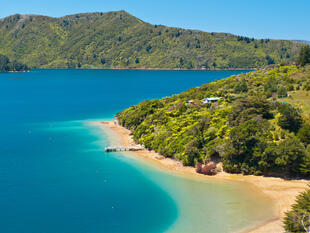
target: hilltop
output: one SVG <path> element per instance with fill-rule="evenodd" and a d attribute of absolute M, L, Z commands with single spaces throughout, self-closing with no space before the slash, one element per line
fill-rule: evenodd
<path fill-rule="evenodd" d="M 58 18 L 36 15 L 13 15 L 0 20 L 0 53 L 7 55 L 11 59 L 24 63 L 33 68 L 165 68 L 170 69 L 174 68 L 181 69 L 231 69 L 256 68 L 275 63 L 287 63 L 295 59 L 302 44 L 293 41 L 262 39 L 258 40 L 251 38 L 233 35 L 228 33 L 211 33 L 194 30 L 188 30 L 146 23 L 124 11 L 117 12 L 76 14 Z"/>

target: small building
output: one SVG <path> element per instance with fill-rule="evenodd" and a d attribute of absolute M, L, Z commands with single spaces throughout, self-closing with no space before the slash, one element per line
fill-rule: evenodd
<path fill-rule="evenodd" d="M 187 100 L 187 104 L 191 104 L 195 102 L 193 100 L 189 100 L 188 102 Z"/>
<path fill-rule="evenodd" d="M 221 99 L 218 97 L 211 97 L 209 98 L 205 98 L 200 101 L 203 103 L 203 104 L 216 102 Z"/>

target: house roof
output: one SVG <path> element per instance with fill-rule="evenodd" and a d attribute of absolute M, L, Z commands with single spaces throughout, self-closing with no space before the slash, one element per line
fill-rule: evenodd
<path fill-rule="evenodd" d="M 209 98 L 204 98 L 203 100 L 213 101 L 221 99 L 218 97 L 211 97 Z"/>

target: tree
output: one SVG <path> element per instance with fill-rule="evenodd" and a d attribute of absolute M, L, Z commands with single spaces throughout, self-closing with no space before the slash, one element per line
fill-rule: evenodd
<path fill-rule="evenodd" d="M 195 160 L 199 158 L 200 154 L 200 152 L 198 148 L 199 146 L 199 142 L 195 139 L 191 141 L 185 146 L 185 156 L 183 160 L 183 164 L 186 166 L 193 166 L 195 164 Z"/>
<path fill-rule="evenodd" d="M 267 120 L 257 119 L 253 119 L 245 122 L 231 129 L 229 140 L 226 146 L 225 151 L 223 162 L 224 167 L 226 171 L 231 172 L 242 172 L 248 174 L 254 173 L 258 171 L 259 163 L 263 154 L 264 148 L 266 148 L 267 144 L 266 142 L 269 137 L 269 125 Z"/>
<path fill-rule="evenodd" d="M 267 54 L 266 59 L 268 63 L 268 65 L 275 64 L 274 59 L 272 58 L 268 55 Z"/>
<path fill-rule="evenodd" d="M 181 66 L 185 65 L 184 64 L 184 60 L 185 59 L 181 58 L 179 60 Z"/>
<path fill-rule="evenodd" d="M 146 51 L 149 52 L 152 48 L 151 44 L 150 46 L 149 44 L 146 48 Z"/>
<path fill-rule="evenodd" d="M 229 116 L 229 125 L 232 126 L 236 126 L 241 124 L 248 120 L 253 119 L 259 117 L 266 119 L 269 119 L 273 117 L 272 113 L 271 112 L 271 106 L 269 102 L 265 99 L 264 99 L 257 97 L 247 97 L 249 98 L 245 98 L 237 100 L 233 105 L 232 111 Z"/>
<path fill-rule="evenodd" d="M 306 145 L 310 144 L 310 125 L 306 123 L 304 123 L 298 132 L 297 137 Z"/>
<path fill-rule="evenodd" d="M 0 54 L 0 72 L 4 72 L 8 71 L 9 67 L 8 69 L 9 60 L 8 57 L 5 56 Z"/>
<path fill-rule="evenodd" d="M 287 96 L 287 90 L 285 86 L 281 85 L 279 85 L 277 89 L 277 94 L 279 98 L 282 98 Z"/>
<path fill-rule="evenodd" d="M 284 227 L 286 231 L 291 232 L 302 233 L 307 232 L 310 226 L 310 186 L 308 189 L 301 193 L 297 196 L 296 203 L 292 205 L 292 210 L 286 213 L 285 212 L 285 217 L 283 223 L 284 223 Z"/>
<path fill-rule="evenodd" d="M 303 161 L 300 166 L 300 170 L 302 174 L 303 175 L 309 177 L 310 175 L 310 145 L 308 145 L 306 151 L 306 156 L 305 156 Z"/>
<path fill-rule="evenodd" d="M 234 86 L 234 92 L 237 93 L 246 92 L 248 91 L 248 87 L 246 82 L 244 79 L 240 82 L 236 82 L 238 83 Z"/>
<path fill-rule="evenodd" d="M 300 175 L 301 171 L 301 164 L 303 163 L 306 156 L 306 151 L 304 146 L 295 136 L 284 140 L 279 143 L 275 150 L 275 164 L 280 172 L 292 176 Z"/>
<path fill-rule="evenodd" d="M 299 53 L 296 63 L 297 65 L 304 66 L 309 63 L 310 63 L 310 46 L 308 45 L 306 45 L 302 47 Z"/>
<path fill-rule="evenodd" d="M 283 103 L 279 105 L 278 109 L 281 115 L 278 120 L 278 124 L 281 128 L 289 130 L 291 132 L 297 133 L 300 128 L 302 124 L 302 118 L 300 114 L 300 110 L 298 109 L 289 104 Z"/>
<path fill-rule="evenodd" d="M 270 77 L 264 85 L 264 91 L 267 92 L 277 92 L 278 86 L 278 84 L 277 86 L 278 82 L 274 77 Z"/>

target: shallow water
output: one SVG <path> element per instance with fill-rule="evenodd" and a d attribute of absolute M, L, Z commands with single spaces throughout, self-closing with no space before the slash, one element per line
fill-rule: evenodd
<path fill-rule="evenodd" d="M 144 71 L 122 70 L 35 70 L 29 73 L 20 73 L 0 74 L 0 228 L 0 232 L 11 233 L 58 233 L 141 232 L 225 232 L 235 231 L 265 219 L 270 207 L 268 201 L 243 184 L 223 182 L 203 182 L 182 177 L 163 171 L 144 162 L 121 154 L 108 155 L 103 152 L 103 147 L 108 143 L 107 136 L 99 129 L 86 123 L 91 119 L 111 119 L 115 113 L 144 99 L 161 98 L 213 80 L 223 78 L 242 71 L 219 72 L 193 71 Z"/>

